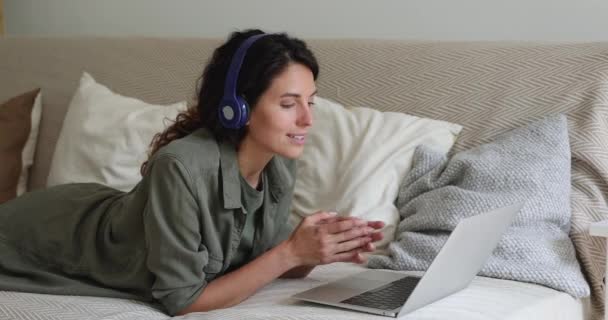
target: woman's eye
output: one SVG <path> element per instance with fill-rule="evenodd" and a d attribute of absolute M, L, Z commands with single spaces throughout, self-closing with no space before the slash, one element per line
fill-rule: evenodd
<path fill-rule="evenodd" d="M 311 107 L 315 105 L 315 103 L 314 102 L 310 102 L 307 104 Z"/>
<path fill-rule="evenodd" d="M 280 105 L 284 108 L 290 108 L 295 106 L 295 104 L 282 104 Z"/>

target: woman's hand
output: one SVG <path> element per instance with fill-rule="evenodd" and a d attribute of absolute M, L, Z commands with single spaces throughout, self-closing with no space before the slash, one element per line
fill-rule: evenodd
<path fill-rule="evenodd" d="M 366 221 L 362 219 L 350 217 L 336 217 L 334 213 L 321 211 L 303 219 L 287 241 L 290 252 L 297 265 L 307 265 L 311 266 L 336 262 L 348 262 L 361 263 L 365 262 L 365 257 L 361 253 L 374 251 L 372 242 L 382 239 L 382 234 L 375 230 L 382 228 L 384 224 L 379 221 Z"/>

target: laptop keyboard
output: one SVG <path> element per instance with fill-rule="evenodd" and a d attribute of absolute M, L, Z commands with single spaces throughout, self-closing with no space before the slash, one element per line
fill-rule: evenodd
<path fill-rule="evenodd" d="M 392 310 L 396 308 L 401 307 L 413 291 L 420 279 L 419 277 L 405 277 L 373 290 L 365 292 L 342 301 L 341 303 L 387 310 Z"/>

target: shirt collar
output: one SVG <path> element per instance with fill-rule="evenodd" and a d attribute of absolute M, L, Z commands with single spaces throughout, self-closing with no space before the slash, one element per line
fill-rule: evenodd
<path fill-rule="evenodd" d="M 272 199 L 275 203 L 279 201 L 286 191 L 292 189 L 295 181 L 294 172 L 291 171 L 286 164 L 287 161 L 294 161 L 292 160 L 287 160 L 279 156 L 274 156 L 271 160 L 265 169 L 268 170 L 268 185 L 269 189 Z"/>
<path fill-rule="evenodd" d="M 225 209 L 234 209 L 242 207 L 240 182 L 237 155 L 235 148 L 232 144 L 225 142 L 219 142 L 220 158 L 220 165 L 224 206 Z M 278 202 L 288 189 L 293 187 L 295 179 L 292 172 L 287 166 L 285 162 L 290 161 L 278 156 L 274 156 L 263 170 L 267 171 L 268 185 L 264 187 L 270 191 L 271 199 L 274 203 Z"/>
<path fill-rule="evenodd" d="M 235 148 L 229 143 L 223 142 L 219 142 L 220 158 L 220 165 L 222 186 L 224 209 L 234 209 L 242 207 L 239 175 L 239 171 L 236 152 Z"/>

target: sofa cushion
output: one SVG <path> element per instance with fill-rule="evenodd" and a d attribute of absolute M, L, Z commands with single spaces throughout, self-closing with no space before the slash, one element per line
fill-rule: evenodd
<path fill-rule="evenodd" d="M 577 298 L 589 295 L 589 287 L 582 273 L 569 235 L 571 214 L 570 203 L 570 151 L 566 118 L 562 115 L 555 115 L 513 130 L 498 137 L 493 141 L 456 154 L 449 159 L 423 146 L 416 150 L 413 168 L 401 184 L 397 204 L 401 218 L 395 241 L 389 245 L 389 257 L 371 256 L 368 265 L 373 268 L 387 268 L 403 270 L 426 270 L 460 220 L 473 215 L 480 214 L 513 203 L 523 202 L 524 206 L 478 275 L 540 284 L 568 293 Z"/>
<path fill-rule="evenodd" d="M 95 81 L 86 71 L 81 77 L 80 85 L 72 99 L 56 146 L 47 183 L 50 186 L 67 183 L 82 182 L 91 182 L 103 184 L 124 191 L 129 191 L 141 180 L 140 166 L 148 157 L 147 151 L 154 135 L 163 131 L 170 120 L 174 120 L 179 112 L 186 109 L 186 102 L 179 102 L 168 106 L 162 105 L 152 105 L 137 99 L 117 94 Z"/>
<path fill-rule="evenodd" d="M 363 107 L 358 107 L 347 109 L 338 103 L 317 97 L 313 111 L 314 119 L 303 154 L 297 161 L 297 176 L 294 194 L 291 222 L 294 226 L 304 217 L 320 210 L 336 211 L 343 216 L 353 216 L 373 220 L 379 220 L 385 223 L 383 230 L 384 239 L 376 243 L 379 253 L 383 252 L 387 243 L 393 239 L 396 226 L 399 220 L 399 215 L 394 203 L 401 180 L 410 169 L 413 153 L 417 145 L 425 145 L 442 153 L 447 153 L 454 143 L 461 129 L 461 125 L 425 118 L 421 118 L 394 112 L 385 112 Z"/>
<path fill-rule="evenodd" d="M 0 199 L 0 203 L 10 200 L 25 192 L 26 188 L 29 167 L 32 165 L 40 117 L 40 89 L 35 89 L 12 98 L 0 105 L 0 165 Z"/>

